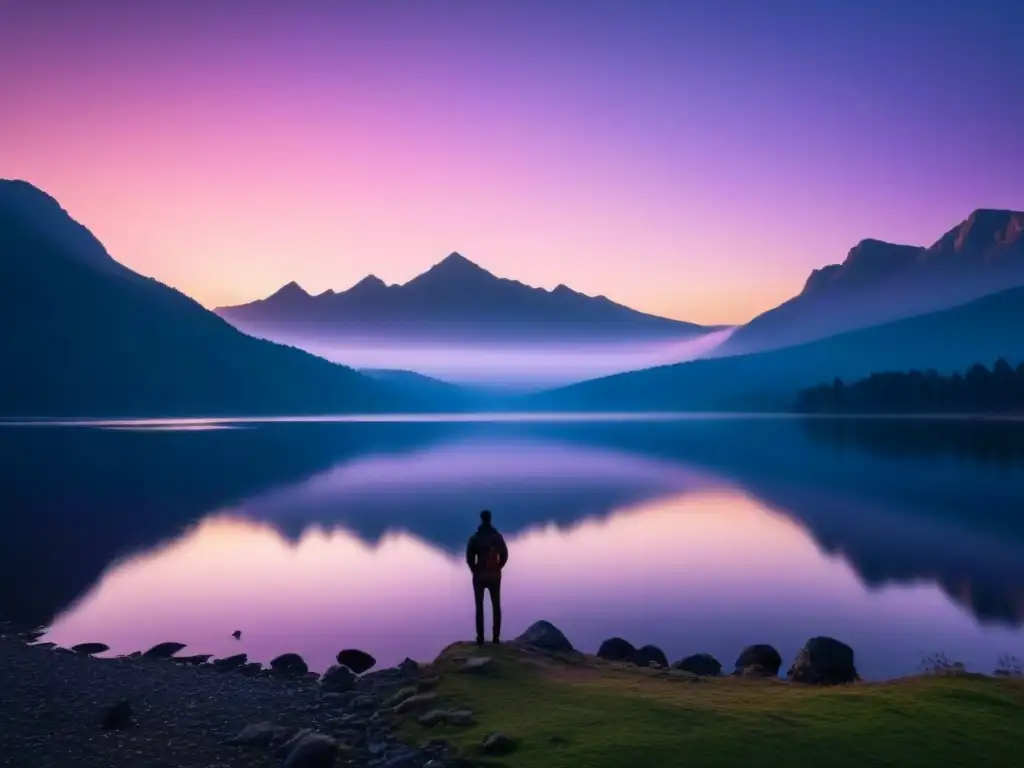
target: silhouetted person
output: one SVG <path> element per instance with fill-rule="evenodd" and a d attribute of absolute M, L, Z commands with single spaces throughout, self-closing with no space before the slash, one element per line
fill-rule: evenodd
<path fill-rule="evenodd" d="M 490 511 L 485 510 L 480 513 L 481 523 L 477 530 L 469 539 L 466 550 L 466 561 L 473 575 L 473 583 L 475 602 L 476 636 L 477 644 L 484 644 L 484 627 L 483 604 L 485 591 L 489 593 L 493 612 L 493 642 L 500 643 L 501 617 L 500 590 L 501 582 L 501 572 L 508 560 L 507 546 L 502 536 L 492 525 Z"/>

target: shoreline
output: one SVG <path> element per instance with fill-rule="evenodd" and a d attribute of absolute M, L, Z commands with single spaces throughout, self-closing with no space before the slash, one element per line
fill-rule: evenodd
<path fill-rule="evenodd" d="M 488 698 L 467 700 L 466 681 L 494 684 L 494 670 L 511 663 L 524 666 L 508 679 L 510 686 L 528 678 L 536 666 L 568 681 L 632 681 L 628 685 L 670 686 L 703 681 L 745 692 L 751 684 L 771 697 L 798 690 L 886 690 L 906 684 L 912 689 L 922 675 L 881 682 L 862 682 L 855 672 L 852 649 L 829 638 L 812 638 L 789 667 L 790 682 L 779 676 L 782 660 L 771 646 L 749 646 L 729 673 L 709 654 L 695 654 L 669 666 L 660 650 L 650 645 L 637 649 L 618 637 L 605 641 L 597 655 L 581 654 L 553 625 L 539 621 L 518 638 L 501 646 L 455 643 L 426 665 L 408 659 L 396 667 L 376 670 L 374 658 L 360 651 L 342 651 L 361 675 L 337 664 L 321 675 L 310 671 L 295 653 L 279 656 L 268 670 L 245 659 L 186 655 L 179 644 L 165 643 L 143 654 L 97 658 L 98 643 L 77 651 L 37 642 L 38 632 L 9 632 L 0 636 L 0 668 L 3 690 L 0 711 L 6 726 L 0 737 L 0 751 L 12 764 L 75 768 L 135 766 L 190 768 L 376 766 L 384 768 L 461 768 L 476 765 L 497 765 L 484 745 L 495 732 L 475 733 L 479 708 L 489 708 Z M 933 677 L 974 682 L 984 677 L 937 658 Z M 534 712 L 527 723 L 538 728 L 545 720 Z M 496 750 L 511 749 L 512 741 L 490 745 Z M 441 702 L 458 705 L 442 710 Z"/>

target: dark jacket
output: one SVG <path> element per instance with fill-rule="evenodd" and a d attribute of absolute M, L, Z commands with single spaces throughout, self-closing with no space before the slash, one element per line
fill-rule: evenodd
<path fill-rule="evenodd" d="M 493 526 L 481 524 L 477 530 L 469 539 L 466 549 L 466 563 L 475 576 L 481 576 L 500 577 L 500 570 L 503 569 L 508 559 L 508 549 L 503 537 Z M 499 556 L 499 565 L 497 572 L 488 572 L 484 570 L 486 563 L 487 553 L 493 547 L 497 548 Z"/>

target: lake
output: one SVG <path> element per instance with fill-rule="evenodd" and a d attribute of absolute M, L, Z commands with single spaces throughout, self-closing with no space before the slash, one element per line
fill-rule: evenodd
<path fill-rule="evenodd" d="M 462 553 L 482 508 L 490 508 L 511 549 L 503 589 L 505 636 L 510 639 L 538 618 L 553 621 L 579 649 L 592 652 L 610 635 L 660 646 L 671 659 L 709 651 L 729 667 L 745 644 L 772 643 L 788 662 L 807 638 L 824 633 L 851 644 L 862 676 L 881 679 L 915 672 L 925 654 L 939 651 L 977 671 L 990 672 L 1000 654 L 1024 655 L 1024 422 L 944 419 L 850 419 L 663 415 L 600 418 L 329 419 L 48 424 L 1 426 L 0 618 L 50 628 L 46 638 L 62 645 L 99 640 L 121 654 L 170 640 L 188 643 L 188 653 L 247 653 L 260 662 L 292 650 L 323 670 L 341 647 L 362 647 L 388 666 L 407 656 L 429 661 L 447 644 L 473 636 L 472 591 Z"/>

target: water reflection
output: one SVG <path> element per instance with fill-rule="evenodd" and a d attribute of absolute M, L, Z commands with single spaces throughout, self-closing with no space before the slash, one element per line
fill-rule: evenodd
<path fill-rule="evenodd" d="M 978 669 L 987 669 L 1001 652 L 1022 653 L 1024 612 L 1024 482 L 1013 452 L 991 455 L 993 442 L 972 436 L 956 445 L 981 445 L 981 453 L 916 451 L 912 442 L 887 453 L 866 440 L 794 420 L 708 420 L 578 424 L 290 424 L 196 433 L 138 433 L 91 430 L 28 430 L 8 458 L 21 468 L 4 484 L 5 508 L 26 512 L 4 518 L 4 576 L 19 566 L 46 577 L 16 591 L 0 587 L 0 608 L 28 619 L 60 611 L 51 634 L 56 643 L 101 640 L 122 652 L 171 638 L 188 642 L 194 652 L 227 653 L 243 649 L 259 660 L 293 649 L 323 667 L 342 645 L 363 645 L 387 664 L 408 655 L 429 658 L 448 642 L 469 635 L 472 603 L 460 552 L 481 505 L 492 507 L 512 546 L 505 618 L 510 633 L 543 616 L 557 623 L 585 650 L 612 634 L 661 645 L 671 656 L 706 649 L 728 661 L 748 642 L 773 642 L 788 656 L 811 634 L 836 634 L 855 646 L 868 676 L 909 673 L 923 653 L 939 648 Z"/>

